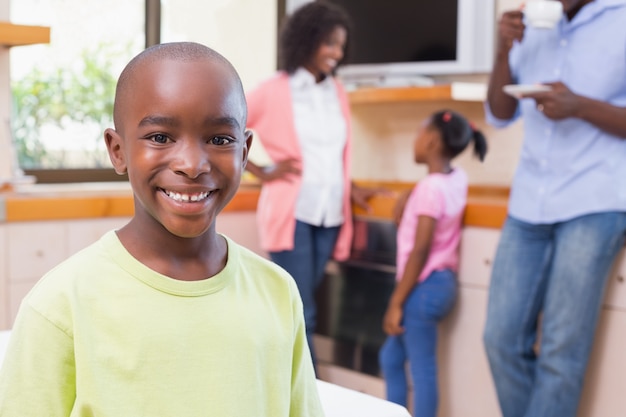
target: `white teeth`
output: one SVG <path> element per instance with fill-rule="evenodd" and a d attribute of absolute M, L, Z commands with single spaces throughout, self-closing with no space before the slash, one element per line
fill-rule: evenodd
<path fill-rule="evenodd" d="M 197 194 L 191 194 L 193 195 L 180 193 L 164 190 L 165 194 L 172 199 L 176 201 L 183 202 L 190 202 L 188 201 L 196 202 L 200 201 L 208 197 L 209 192 L 204 192 Z"/>

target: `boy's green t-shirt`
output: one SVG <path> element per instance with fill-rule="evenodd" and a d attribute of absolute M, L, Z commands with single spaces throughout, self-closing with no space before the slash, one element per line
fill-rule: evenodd
<path fill-rule="evenodd" d="M 140 263 L 125 250 L 114 232 L 109 232 L 97 242 L 67 260 L 45 275 L 24 300 L 18 314 L 0 377 L 0 417 L 77 416 L 118 417 L 122 416 L 235 417 L 323 416 L 306 339 L 301 302 L 293 279 L 277 266 L 229 240 L 227 265 L 218 275 L 202 281 L 184 282 L 161 275 Z"/>

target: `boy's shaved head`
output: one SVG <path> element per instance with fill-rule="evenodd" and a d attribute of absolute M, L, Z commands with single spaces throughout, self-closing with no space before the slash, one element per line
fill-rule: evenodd
<path fill-rule="evenodd" d="M 176 42 L 172 43 L 159 44 L 148 48 L 132 59 L 123 70 L 118 80 L 115 97 L 113 118 L 116 130 L 120 131 L 123 127 L 123 115 L 125 101 L 129 94 L 132 95 L 134 91 L 134 86 L 137 79 L 141 75 L 138 69 L 153 62 L 167 60 L 171 60 L 183 62 L 190 62 L 202 60 L 208 60 L 222 65 L 232 77 L 239 92 L 245 109 L 246 107 L 244 90 L 240 79 L 235 69 L 229 61 L 223 56 L 214 50 L 202 44 L 191 42 Z M 246 121 L 244 116 L 243 125 L 245 127 Z"/>

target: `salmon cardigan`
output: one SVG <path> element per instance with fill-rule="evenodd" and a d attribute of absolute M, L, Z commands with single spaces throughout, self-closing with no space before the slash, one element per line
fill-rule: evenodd
<path fill-rule="evenodd" d="M 291 94 L 288 73 L 281 71 L 246 94 L 248 109 L 247 126 L 257 134 L 256 140 L 260 140 L 269 157 L 274 161 L 292 158 L 302 165 L 302 153 L 295 127 Z M 277 180 L 263 183 L 257 207 L 257 221 L 262 249 L 273 252 L 294 249 L 295 220 L 295 207 L 301 184 L 301 176 L 288 180 Z M 343 204 L 343 221 L 332 256 L 337 260 L 345 260 L 350 254 L 352 235 L 352 213 L 350 195 L 351 190 L 350 171 L 351 121 L 348 97 L 342 85 L 335 79 L 336 90 L 346 125 L 346 143 L 343 156 L 343 177 L 344 181 Z"/>

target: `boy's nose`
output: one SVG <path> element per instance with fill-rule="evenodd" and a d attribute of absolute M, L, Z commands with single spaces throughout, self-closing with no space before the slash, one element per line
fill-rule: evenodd
<path fill-rule="evenodd" d="M 172 163 L 172 170 L 178 173 L 186 176 L 190 178 L 196 178 L 202 174 L 210 171 L 210 166 L 209 156 L 203 146 L 195 143 L 189 143 L 193 141 L 180 141 L 180 146 L 177 147 L 177 151 Z"/>

